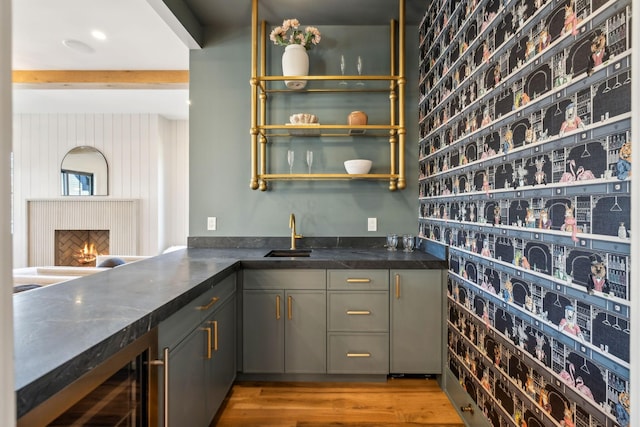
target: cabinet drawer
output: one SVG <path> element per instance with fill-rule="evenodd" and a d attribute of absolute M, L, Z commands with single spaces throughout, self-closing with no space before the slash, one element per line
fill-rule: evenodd
<path fill-rule="evenodd" d="M 328 328 L 329 331 L 348 331 L 371 332 L 388 332 L 389 322 L 389 307 L 388 292 L 384 291 L 373 291 L 369 292 L 328 292 L 328 317 L 329 321 Z"/>
<path fill-rule="evenodd" d="M 389 282 L 388 270 L 361 270 L 343 269 L 341 270 L 327 270 L 328 277 L 327 281 L 329 290 L 388 290 Z"/>
<path fill-rule="evenodd" d="M 158 331 L 159 337 L 159 348 L 172 347 L 185 337 L 218 307 L 234 293 L 236 289 L 236 275 L 232 274 L 196 298 L 184 307 L 165 320 L 160 323 Z"/>
<path fill-rule="evenodd" d="M 388 334 L 384 333 L 364 333 L 360 334 L 354 333 L 343 334 L 339 333 L 330 333 L 328 337 L 328 373 L 349 374 L 387 374 L 389 366 L 389 343 Z"/>
<path fill-rule="evenodd" d="M 199 310 L 205 317 L 208 316 L 222 306 L 224 302 L 236 292 L 236 276 L 232 275 L 212 287 L 212 295 L 203 304 L 199 306 Z"/>
<path fill-rule="evenodd" d="M 290 269 L 276 269 L 274 270 L 244 270 L 243 275 L 243 289 L 326 289 L 326 274 L 325 270 Z"/>

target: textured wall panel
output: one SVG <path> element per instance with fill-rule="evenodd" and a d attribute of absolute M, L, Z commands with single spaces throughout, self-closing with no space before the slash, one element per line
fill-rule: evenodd
<path fill-rule="evenodd" d="M 118 255 L 139 255 L 139 200 L 90 200 L 66 199 L 64 200 L 28 200 L 28 219 L 29 266 L 46 266 L 55 264 L 55 230 L 109 230 L 110 242 L 110 253 Z"/>

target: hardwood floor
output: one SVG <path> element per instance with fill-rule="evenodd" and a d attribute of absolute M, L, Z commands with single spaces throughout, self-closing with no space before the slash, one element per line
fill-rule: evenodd
<path fill-rule="evenodd" d="M 239 382 L 234 385 L 217 416 L 210 426 L 224 427 L 247 426 L 308 427 L 333 426 L 383 426 L 388 427 L 406 425 L 452 426 L 465 426 L 448 399 L 434 379 L 390 379 L 386 382 L 376 383 L 324 383 L 320 382 L 306 383 Z"/>

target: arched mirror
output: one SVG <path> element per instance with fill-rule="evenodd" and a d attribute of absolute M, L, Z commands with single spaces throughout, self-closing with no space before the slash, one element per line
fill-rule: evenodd
<path fill-rule="evenodd" d="M 61 179 L 62 195 L 69 196 L 77 196 L 108 195 L 108 171 L 106 159 L 102 153 L 93 147 L 85 146 L 80 146 L 72 149 L 66 154 L 62 161 L 61 168 Z"/>

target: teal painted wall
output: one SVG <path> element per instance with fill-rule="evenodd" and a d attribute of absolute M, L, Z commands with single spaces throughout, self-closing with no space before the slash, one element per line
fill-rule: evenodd
<path fill-rule="evenodd" d="M 387 181 L 302 181 L 270 183 L 270 191 L 250 190 L 250 72 L 251 62 L 250 27 L 222 31 L 216 28 L 215 36 L 209 35 L 204 48 L 191 53 L 190 65 L 191 97 L 190 126 L 190 236 L 288 236 L 288 214 L 296 213 L 298 231 L 307 236 L 383 236 L 390 232 L 403 233 L 417 233 L 417 155 L 417 36 L 415 27 L 406 28 L 406 60 L 407 88 L 405 101 L 407 134 L 405 155 L 407 186 L 403 191 L 389 192 Z M 359 26 L 353 27 L 319 26 L 323 40 L 310 51 L 310 74 L 339 74 L 340 55 L 344 54 L 347 65 L 346 74 L 356 74 L 356 59 L 359 54 L 363 61 L 363 74 L 389 74 L 389 26 Z M 388 172 L 388 138 L 358 138 L 335 141 L 301 138 L 279 139 L 273 145 L 272 172 L 286 172 L 286 150 L 292 148 L 296 153 L 294 170 L 302 174 L 305 170 L 305 150 L 314 150 L 313 171 L 343 172 L 342 161 L 351 158 L 372 158 L 374 162 L 373 172 Z M 346 123 L 346 115 L 353 110 L 363 110 L 368 113 L 371 124 L 387 121 L 388 94 L 322 95 L 313 98 L 305 94 L 287 96 L 275 94 L 269 120 L 278 123 L 287 123 L 290 113 L 307 112 L 318 115 L 321 123 Z M 267 49 L 269 74 L 281 74 L 280 57 L 285 48 L 270 44 Z M 218 231 L 206 231 L 207 216 L 217 216 Z M 367 232 L 367 217 L 377 217 L 378 232 Z"/>

